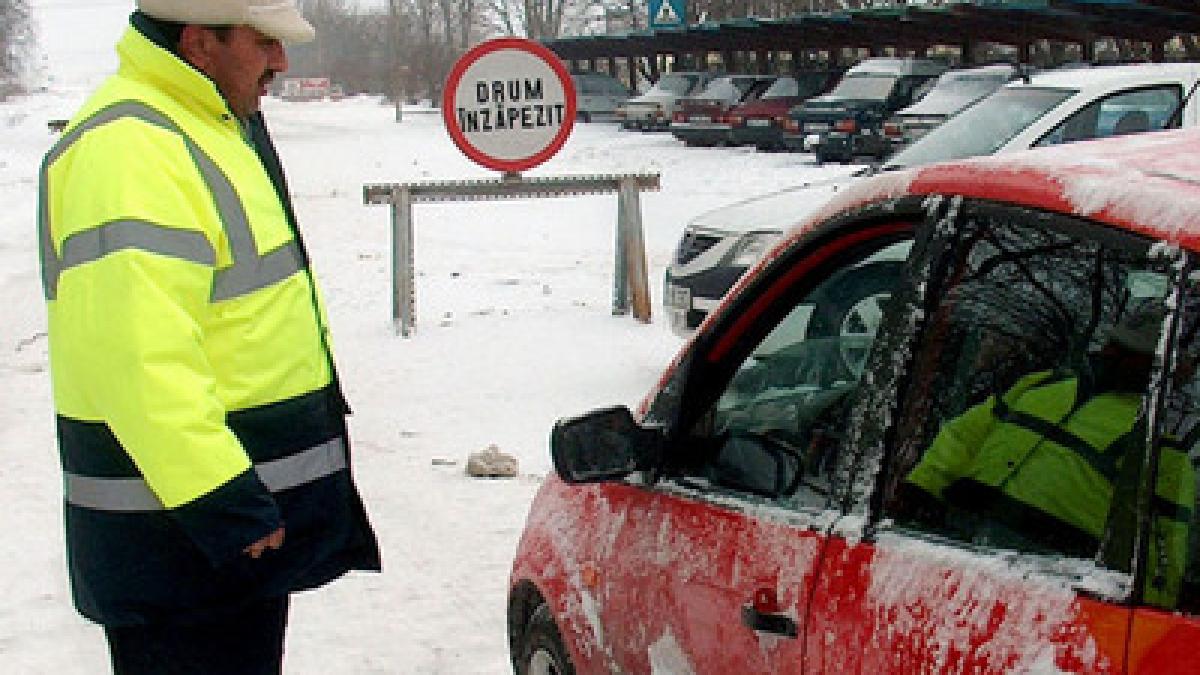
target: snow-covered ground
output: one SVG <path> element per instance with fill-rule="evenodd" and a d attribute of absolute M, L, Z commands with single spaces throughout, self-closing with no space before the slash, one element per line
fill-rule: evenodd
<path fill-rule="evenodd" d="M 440 116 L 411 110 L 396 124 L 391 107 L 360 97 L 336 103 L 264 103 L 290 178 L 299 217 L 330 307 L 338 361 L 351 404 L 356 474 L 384 550 L 383 575 L 355 575 L 296 599 L 287 646 L 287 673 L 500 673 L 509 671 L 504 618 L 507 571 L 531 498 L 550 467 L 546 439 L 552 420 L 600 405 L 637 402 L 681 344 L 661 318 L 661 275 L 685 222 L 704 210 L 846 168 L 816 169 L 806 156 L 756 153 L 747 149 L 687 149 L 667 135 L 625 133 L 603 124 L 579 125 L 559 156 L 528 174 L 541 176 L 650 171 L 662 173 L 662 191 L 641 196 L 655 317 L 650 326 L 611 313 L 616 196 L 418 206 L 415 210 L 417 333 L 406 339 L 394 335 L 390 317 L 390 233 L 387 207 L 363 205 L 361 188 L 368 183 L 493 177 L 460 155 L 442 128 Z M 0 105 L 0 304 L 7 309 L 0 327 L 0 488 L 7 506 L 0 510 L 0 672 L 86 675 L 106 671 L 107 656 L 101 631 L 73 613 L 67 588 L 61 532 L 61 493 L 48 380 L 44 315 L 35 244 L 36 172 L 41 156 L 54 140 L 45 121 L 66 116 L 115 64 L 112 50 L 132 1 L 35 0 L 46 90 Z M 512 481 L 476 481 L 463 475 L 466 456 L 493 443 L 520 459 L 522 476 Z"/>

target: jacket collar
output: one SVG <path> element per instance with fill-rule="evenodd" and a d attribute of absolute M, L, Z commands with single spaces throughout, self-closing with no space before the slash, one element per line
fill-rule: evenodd
<path fill-rule="evenodd" d="M 228 122 L 234 119 L 226 102 L 213 82 L 205 75 L 166 49 L 156 44 L 131 25 L 116 45 L 120 62 L 119 71 L 121 75 L 137 81 L 145 82 L 156 89 L 163 92 L 181 106 L 190 110 L 206 119 L 222 120 Z"/>

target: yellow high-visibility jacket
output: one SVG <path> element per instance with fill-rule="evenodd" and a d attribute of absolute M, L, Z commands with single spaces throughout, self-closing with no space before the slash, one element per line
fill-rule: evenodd
<path fill-rule="evenodd" d="M 347 412 L 333 368 L 324 314 L 284 190 L 277 188 L 258 153 L 274 153 L 253 138 L 208 78 L 131 26 L 118 44 L 120 69 L 89 98 L 42 163 L 39 228 L 55 407 L 64 472 L 68 557 L 76 605 L 83 614 L 107 625 L 179 620 L 214 614 L 243 599 L 317 586 L 353 568 L 379 568 L 377 547 L 349 472 L 344 417 Z M 285 547 L 252 562 L 240 551 L 281 525 L 286 527 Z"/>
<path fill-rule="evenodd" d="M 1079 380 L 1073 377 L 1056 379 L 1050 371 L 1025 375 L 1000 398 L 993 396 L 945 424 L 906 480 L 936 497 L 972 510 L 986 508 L 989 515 L 1014 524 L 1023 536 L 1050 541 L 1059 549 L 1079 548 L 1078 554 L 1093 557 L 1099 548 L 1124 457 L 1118 442 L 1133 429 L 1142 396 L 1133 392 L 1105 392 L 1080 400 Z M 1191 510 L 1195 500 L 1195 476 L 1186 453 L 1164 441 L 1160 454 L 1149 540 L 1147 585 L 1142 588 L 1146 601 L 1168 607 L 1178 595 L 1185 561 Z M 1134 532 L 1121 532 L 1118 536 L 1132 537 Z"/>

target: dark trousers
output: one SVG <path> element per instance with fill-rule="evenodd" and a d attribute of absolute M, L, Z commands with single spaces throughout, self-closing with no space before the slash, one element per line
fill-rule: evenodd
<path fill-rule="evenodd" d="M 284 640 L 288 611 L 288 596 L 255 601 L 237 613 L 207 623 L 170 625 L 160 624 L 105 628 L 115 675 L 277 675 L 281 674 Z"/>

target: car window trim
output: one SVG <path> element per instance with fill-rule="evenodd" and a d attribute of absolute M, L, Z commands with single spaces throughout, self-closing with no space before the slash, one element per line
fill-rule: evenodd
<path fill-rule="evenodd" d="M 1092 99 L 1081 105 L 1059 121 L 1030 144 L 1030 148 L 1053 147 L 1041 145 L 1047 138 L 1059 130 L 1083 110 L 1094 105 L 1098 106 L 1111 99 L 1119 96 L 1146 91 L 1170 89 L 1174 89 L 1178 96 L 1174 104 L 1178 105 L 1183 99 L 1183 85 L 1179 82 L 1162 82 L 1151 84 L 1143 84 L 1112 92 L 1102 97 Z M 1166 127 L 1163 129 L 1177 128 L 1182 125 L 1177 121 L 1174 127 Z M 1107 137 L 1097 137 L 1082 140 L 1094 140 Z M 1070 142 L 1061 142 L 1053 145 L 1064 145 Z M 1154 131 L 1159 129 L 1150 129 Z"/>
<path fill-rule="evenodd" d="M 717 365 L 741 354 L 736 347 L 766 313 L 778 303 L 783 296 L 790 292 L 805 278 L 833 262 L 836 255 L 878 239 L 887 239 L 893 236 L 914 231 L 914 223 L 898 213 L 889 220 L 817 244 L 815 250 L 804 251 L 805 247 L 789 252 L 786 257 L 772 264 L 786 265 L 801 257 L 777 278 L 767 280 L 768 286 L 746 307 L 740 309 L 734 322 L 723 330 L 715 343 L 706 355 L 706 363 Z"/>

